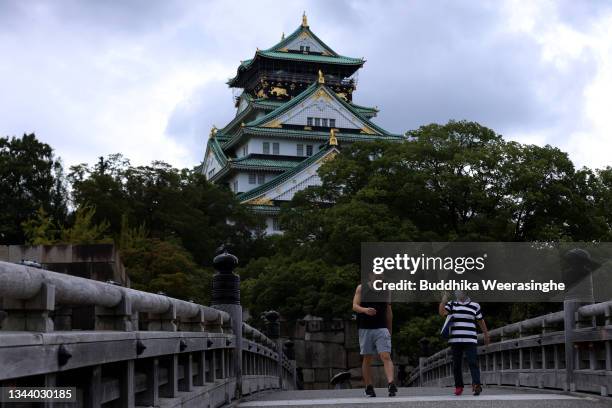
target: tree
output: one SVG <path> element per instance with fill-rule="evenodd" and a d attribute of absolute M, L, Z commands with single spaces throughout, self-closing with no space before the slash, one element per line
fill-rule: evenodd
<path fill-rule="evenodd" d="M 248 308 L 251 315 L 258 316 L 261 312 L 272 309 L 278 310 L 285 319 L 294 320 L 301 318 L 308 314 L 329 318 L 334 317 L 349 317 L 351 313 L 351 298 L 359 278 L 359 271 L 353 264 L 342 267 L 332 266 L 320 260 L 297 259 L 279 254 L 271 258 L 261 258 L 251 262 L 238 272 L 244 280 L 241 288 L 242 298 Z"/>
<path fill-rule="evenodd" d="M 41 208 L 47 213 L 52 221 L 59 225 L 65 221 L 67 213 L 67 192 L 61 162 L 54 156 L 52 148 L 48 145 L 39 141 L 33 133 L 19 138 L 0 138 L 0 200 L 2 207 L 0 214 L 0 244 L 22 244 L 27 239 L 21 225 L 28 220 L 37 217 L 37 212 Z"/>
<path fill-rule="evenodd" d="M 177 243 L 169 241 L 165 241 L 155 238 L 149 238 L 138 236 L 130 242 L 130 246 L 121 248 L 121 256 L 132 284 L 133 288 L 155 293 L 162 292 L 169 296 L 192 301 L 201 304 L 208 304 L 209 299 L 212 271 L 199 267 L 188 252 Z"/>
<path fill-rule="evenodd" d="M 300 318 L 309 313 L 325 316 L 347 316 L 353 292 L 359 279 L 360 243 L 368 241 L 466 241 L 603 240 L 611 236 L 612 226 L 612 170 L 576 170 L 567 154 L 551 146 L 542 147 L 506 141 L 492 130 L 473 122 L 451 122 L 444 125 L 430 124 L 408 132 L 409 138 L 406 142 L 365 142 L 343 147 L 342 154 L 322 165 L 318 172 L 323 184 L 300 192 L 281 211 L 281 223 L 287 232 L 273 244 L 277 255 L 255 260 L 239 271 L 244 281 L 244 303 L 251 311 L 279 308 L 287 319 Z M 435 313 L 436 304 L 395 305 L 394 321 L 396 341 L 413 345 L 422 337 L 429 338 L 432 351 L 442 346 L 437 332 L 441 322 Z M 524 305 L 493 304 L 487 306 L 487 319 L 496 326 L 549 308 L 541 305 Z M 418 355 L 414 350 L 403 349 L 415 359 Z"/>
<path fill-rule="evenodd" d="M 35 216 L 22 223 L 23 231 L 26 239 L 25 244 L 28 245 L 50 245 L 56 242 L 59 231 L 51 219 L 46 212 L 43 207 L 40 207 Z"/>
<path fill-rule="evenodd" d="M 99 224 L 94 223 L 94 219 L 96 211 L 95 207 L 89 205 L 85 205 L 77 209 L 74 214 L 74 222 L 72 226 L 67 228 L 63 228 L 61 232 L 61 242 L 68 244 L 84 244 L 107 243 L 112 243 L 113 240 L 107 233 L 109 226 L 108 222 L 104 221 Z"/>
<path fill-rule="evenodd" d="M 233 251 L 244 261 L 265 251 L 266 247 L 258 238 L 263 224 L 261 219 L 238 203 L 231 192 L 207 182 L 201 174 L 187 169 L 180 170 L 162 162 L 154 162 L 149 166 L 132 166 L 121 155 L 113 155 L 105 159 L 101 158 L 94 167 L 82 165 L 72 167 L 69 176 L 73 190 L 73 198 L 76 204 L 83 205 L 87 203 L 95 204 L 97 210 L 94 222 L 108 221 L 109 233 L 118 240 L 122 227 L 123 217 L 126 216 L 131 227 L 145 225 L 150 237 L 162 240 L 174 240 L 190 252 L 196 262 L 201 265 L 210 265 L 214 256 L 214 249 L 224 242 L 231 242 Z"/>

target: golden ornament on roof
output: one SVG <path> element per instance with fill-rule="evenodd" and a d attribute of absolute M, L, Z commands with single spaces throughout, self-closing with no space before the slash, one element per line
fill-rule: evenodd
<path fill-rule="evenodd" d="M 338 141 L 336 136 L 335 133 L 335 129 L 333 128 L 331 129 L 330 130 L 329 145 L 332 146 L 336 146 L 338 145 Z"/>
<path fill-rule="evenodd" d="M 325 82 L 324 76 L 321 70 L 319 68 L 318 73 L 318 83 L 322 84 L 326 83 Z"/>
<path fill-rule="evenodd" d="M 303 12 L 302 21 L 302 27 L 308 27 L 308 23 L 307 18 L 305 11 Z"/>

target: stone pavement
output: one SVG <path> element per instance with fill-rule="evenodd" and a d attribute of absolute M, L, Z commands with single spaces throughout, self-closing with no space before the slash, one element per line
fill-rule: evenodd
<path fill-rule="evenodd" d="M 286 391 L 269 393 L 257 396 L 252 399 L 241 402 L 238 407 L 245 408 L 288 407 L 294 408 L 311 407 L 319 408 L 336 407 L 383 407 L 395 408 L 399 407 L 430 408 L 438 407 L 451 408 L 460 408 L 464 407 L 477 408 L 605 408 L 612 408 L 612 399 L 604 399 L 593 396 L 580 396 L 536 390 L 487 387 L 480 396 L 476 397 L 469 392 L 459 397 L 453 396 L 451 388 L 409 387 L 411 388 L 400 388 L 398 395 L 393 398 L 388 398 L 386 389 L 376 389 L 378 398 L 364 398 L 362 389 L 342 390 Z"/>

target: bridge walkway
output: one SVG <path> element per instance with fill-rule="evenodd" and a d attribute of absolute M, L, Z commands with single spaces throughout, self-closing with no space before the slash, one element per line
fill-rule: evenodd
<path fill-rule="evenodd" d="M 480 396 L 476 397 L 469 393 L 466 386 L 466 394 L 459 397 L 452 395 L 452 388 L 415 387 L 399 388 L 398 396 L 391 398 L 387 397 L 386 389 L 376 389 L 378 397 L 374 398 L 364 398 L 362 389 L 335 390 L 291 391 L 271 392 L 258 395 L 239 404 L 238 408 L 262 408 L 277 407 L 300 408 L 313 407 L 317 408 L 340 407 L 359 407 L 394 408 L 398 407 L 425 408 L 443 407 L 448 408 L 589 408 L 612 408 L 612 400 L 595 396 L 581 396 L 569 394 L 555 393 L 543 390 L 518 389 L 499 387 L 487 387 Z"/>

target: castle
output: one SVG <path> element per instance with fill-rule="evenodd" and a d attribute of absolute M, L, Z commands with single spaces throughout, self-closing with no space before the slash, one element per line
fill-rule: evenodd
<path fill-rule="evenodd" d="M 235 98 L 236 116 L 222 129 L 212 128 L 210 133 L 203 162 L 200 169 L 209 181 L 229 186 L 240 202 L 266 217 L 266 233 L 272 234 L 281 232 L 278 217 L 281 203 L 291 200 L 296 192 L 320 183 L 317 171 L 321 164 L 339 154 L 339 146 L 358 141 L 381 140 L 402 140 L 402 136 L 388 132 L 370 121 L 378 112 L 377 108 L 357 105 L 352 102 L 352 95 L 356 88 L 356 74 L 366 61 L 362 58 L 355 58 L 339 55 L 312 32 L 304 13 L 301 25 L 291 34 L 270 48 L 263 50 L 257 49 L 253 58 L 241 62 L 234 77 L 227 82 L 231 88 L 242 89 L 242 93 Z"/>

